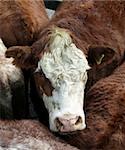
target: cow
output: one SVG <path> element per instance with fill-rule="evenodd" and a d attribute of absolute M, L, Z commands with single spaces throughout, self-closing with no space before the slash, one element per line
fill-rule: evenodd
<path fill-rule="evenodd" d="M 15 150 L 19 149 L 22 150 L 78 150 L 78 149 L 65 143 L 63 142 L 65 141 L 60 140 L 56 137 L 52 135 L 46 127 L 38 122 L 39 121 L 31 120 L 18 120 L 13 121 L 7 120 L 0 120 L 0 149 L 12 150 L 16 149 Z"/>
<path fill-rule="evenodd" d="M 0 39 L 1 37 L 6 47 L 9 47 L 17 45 L 31 45 L 36 39 L 38 34 L 44 27 L 48 22 L 49 20 L 46 12 L 45 7 L 43 0 L 38 1 L 26 0 L 11 0 L 7 1 L 0 1 L 0 25 L 1 23 L 0 30 Z M 24 77 L 25 89 L 26 100 L 27 108 L 27 116 L 29 117 L 33 116 L 32 115 L 29 110 L 29 94 L 28 89 L 29 91 L 29 86 L 30 70 L 28 70 L 22 69 Z"/>
<path fill-rule="evenodd" d="M 6 47 L 8 47 L 16 45 L 31 45 L 35 39 L 36 39 L 38 34 L 44 27 L 48 22 L 48 17 L 46 12 L 45 7 L 43 0 L 38 1 L 26 0 L 12 0 L 8 1 L 0 1 L 0 25 L 1 23 L 0 30 L 0 36 L 2 39 Z"/>
<path fill-rule="evenodd" d="M 21 70 L 14 65 L 12 64 L 13 60 L 13 58 L 7 58 L 5 57 L 5 53 L 7 49 L 4 45 L 1 39 L 0 40 L 0 119 L 12 119 L 16 118 L 17 119 L 26 118 L 27 112 L 26 107 L 26 103 L 24 85 L 24 80 L 23 75 Z"/>
<path fill-rule="evenodd" d="M 125 148 L 125 125 L 124 127 L 125 121 L 125 62 L 123 62 L 123 64 L 116 69 L 111 75 L 105 78 L 98 81 L 89 89 L 86 95 L 86 101 L 85 108 L 86 116 L 87 128 L 84 130 L 74 135 L 68 135 L 63 137 L 66 141 L 72 145 L 76 146 L 82 150 L 83 149 L 88 150 L 98 150 L 96 149 L 105 150 L 103 149 L 109 150 L 113 149 L 114 150 L 124 150 Z"/>
<path fill-rule="evenodd" d="M 87 72 L 89 71 L 90 67 L 96 71 L 103 72 L 97 79 L 110 75 L 115 68 L 123 61 L 124 55 L 125 44 L 124 31 L 124 14 L 125 2 L 121 1 L 115 2 L 111 1 L 78 0 L 80 1 L 64 1 L 60 6 L 52 19 L 49 23 L 39 35 L 37 41 L 30 46 L 21 46 L 13 47 L 9 48 L 5 56 L 14 58 L 14 64 L 22 68 L 28 69 L 32 67 L 35 82 L 37 90 L 39 94 L 43 99 L 45 106 L 48 111 L 49 115 L 49 119 L 50 129 L 55 132 L 60 132 L 60 133 L 76 131 L 77 130 L 82 130 L 86 127 L 85 120 L 85 116 L 83 108 L 84 98 L 84 90 L 86 87 L 87 78 L 88 78 Z M 92 78 L 96 81 L 98 80 Z"/>

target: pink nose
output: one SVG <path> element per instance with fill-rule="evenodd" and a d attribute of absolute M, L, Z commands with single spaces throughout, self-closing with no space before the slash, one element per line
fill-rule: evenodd
<path fill-rule="evenodd" d="M 79 129 L 77 127 L 81 125 L 82 123 L 82 118 L 79 116 L 72 117 L 68 116 L 69 117 L 57 117 L 56 120 L 56 125 L 57 129 L 61 132 L 71 132 Z"/>

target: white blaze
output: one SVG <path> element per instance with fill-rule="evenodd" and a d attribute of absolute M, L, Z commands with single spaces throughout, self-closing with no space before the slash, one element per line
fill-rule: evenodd
<path fill-rule="evenodd" d="M 80 127 L 76 127 L 76 129 L 78 128 L 83 129 L 85 126 L 85 121 L 84 115 L 83 108 L 84 90 L 87 79 L 87 71 L 90 67 L 89 66 L 86 58 L 83 52 L 79 49 L 76 46 L 72 41 L 71 37 L 70 37 L 69 33 L 66 32 L 66 30 L 60 28 L 56 28 L 51 35 L 50 42 L 50 47 L 49 45 L 50 52 L 45 52 L 38 64 L 38 66 L 37 71 L 41 68 L 47 78 L 51 81 L 52 85 L 54 88 L 52 95 L 53 96 L 48 96 L 44 94 L 43 93 L 43 98 L 45 105 L 49 112 L 49 116 L 50 126 L 51 130 L 56 131 L 57 131 L 56 127 L 54 123 L 54 119 L 58 116 L 59 117 L 66 114 L 72 114 L 76 115 L 81 116 L 83 123 Z"/>

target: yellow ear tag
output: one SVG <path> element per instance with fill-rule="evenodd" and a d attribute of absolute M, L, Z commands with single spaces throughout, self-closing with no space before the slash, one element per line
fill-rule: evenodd
<path fill-rule="evenodd" d="M 105 56 L 103 53 L 99 59 L 95 58 L 97 59 L 95 59 L 97 64 L 99 65 L 99 63 L 100 65 L 102 61 Z"/>

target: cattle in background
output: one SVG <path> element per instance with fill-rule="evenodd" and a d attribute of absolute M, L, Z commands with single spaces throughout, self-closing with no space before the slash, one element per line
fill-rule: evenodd
<path fill-rule="evenodd" d="M 43 29 L 48 22 L 48 17 L 45 8 L 43 0 L 36 1 L 28 0 L 12 0 L 8 1 L 0 1 L 0 36 L 2 39 L 6 47 L 10 47 L 16 45 L 30 45 L 35 41 L 37 37 L 39 32 Z M 29 116 L 29 109 L 28 111 L 29 103 L 29 91 L 28 93 L 29 87 L 29 82 L 30 70 L 26 71 L 27 70 L 23 69 L 25 84 L 25 88 L 27 108 L 27 116 Z"/>
<path fill-rule="evenodd" d="M 11 119 L 15 118 L 18 119 L 25 118 L 27 113 L 26 107 L 26 103 L 24 85 L 23 76 L 21 70 L 14 65 L 12 64 L 13 60 L 13 58 L 6 58 L 5 55 L 6 50 L 7 50 L 3 43 L 1 39 L 0 40 L 0 118 L 3 119 Z"/>
<path fill-rule="evenodd" d="M 78 133 L 74 135 L 69 135 L 66 137 L 62 137 L 69 143 L 81 149 L 90 150 L 98 150 L 96 149 L 105 150 L 124 150 L 125 148 L 125 62 L 113 72 L 113 74 L 99 81 L 94 85 L 93 85 L 87 93 L 86 98 L 86 102 L 85 106 L 86 116 L 87 127 L 85 130 Z"/>
<path fill-rule="evenodd" d="M 42 29 L 48 22 L 48 17 L 45 8 L 43 0 L 38 1 L 26 0 L 12 0 L 8 1 L 0 1 L 0 36 L 7 48 L 8 47 L 16 45 L 31 45 L 36 39 L 38 34 Z"/>
<path fill-rule="evenodd" d="M 31 120 L 22 120 L 20 121 L 0 121 L 0 149 L 4 149 L 11 150 L 15 149 L 15 150 L 19 149 L 22 150 L 26 149 L 24 150 L 78 150 L 78 149 L 65 143 L 63 142 L 65 141 L 60 140 L 54 136 L 48 131 L 46 127 L 41 124 L 37 121 Z"/>
<path fill-rule="evenodd" d="M 33 68 L 36 84 L 37 90 L 39 91 L 39 95 L 43 98 L 44 103 L 49 113 L 49 121 L 51 130 L 57 132 L 67 132 L 84 129 L 86 126 L 85 122 L 85 118 L 83 110 L 84 90 L 86 87 L 87 77 L 88 79 L 87 71 L 90 67 L 94 68 L 93 77 L 99 69 L 100 73 L 102 68 L 103 72 L 99 74 L 100 78 L 104 77 L 112 73 L 113 70 L 120 64 L 123 59 L 125 46 L 124 29 L 125 23 L 124 19 L 125 7 L 125 2 L 121 1 L 116 2 L 114 1 L 88 1 L 80 0 L 78 1 L 67 1 L 62 4 L 57 11 L 57 12 L 49 24 L 39 35 L 38 41 L 37 41 L 30 47 L 12 47 L 6 52 L 7 57 L 14 57 L 14 63 L 18 66 L 22 68 Z"/>

